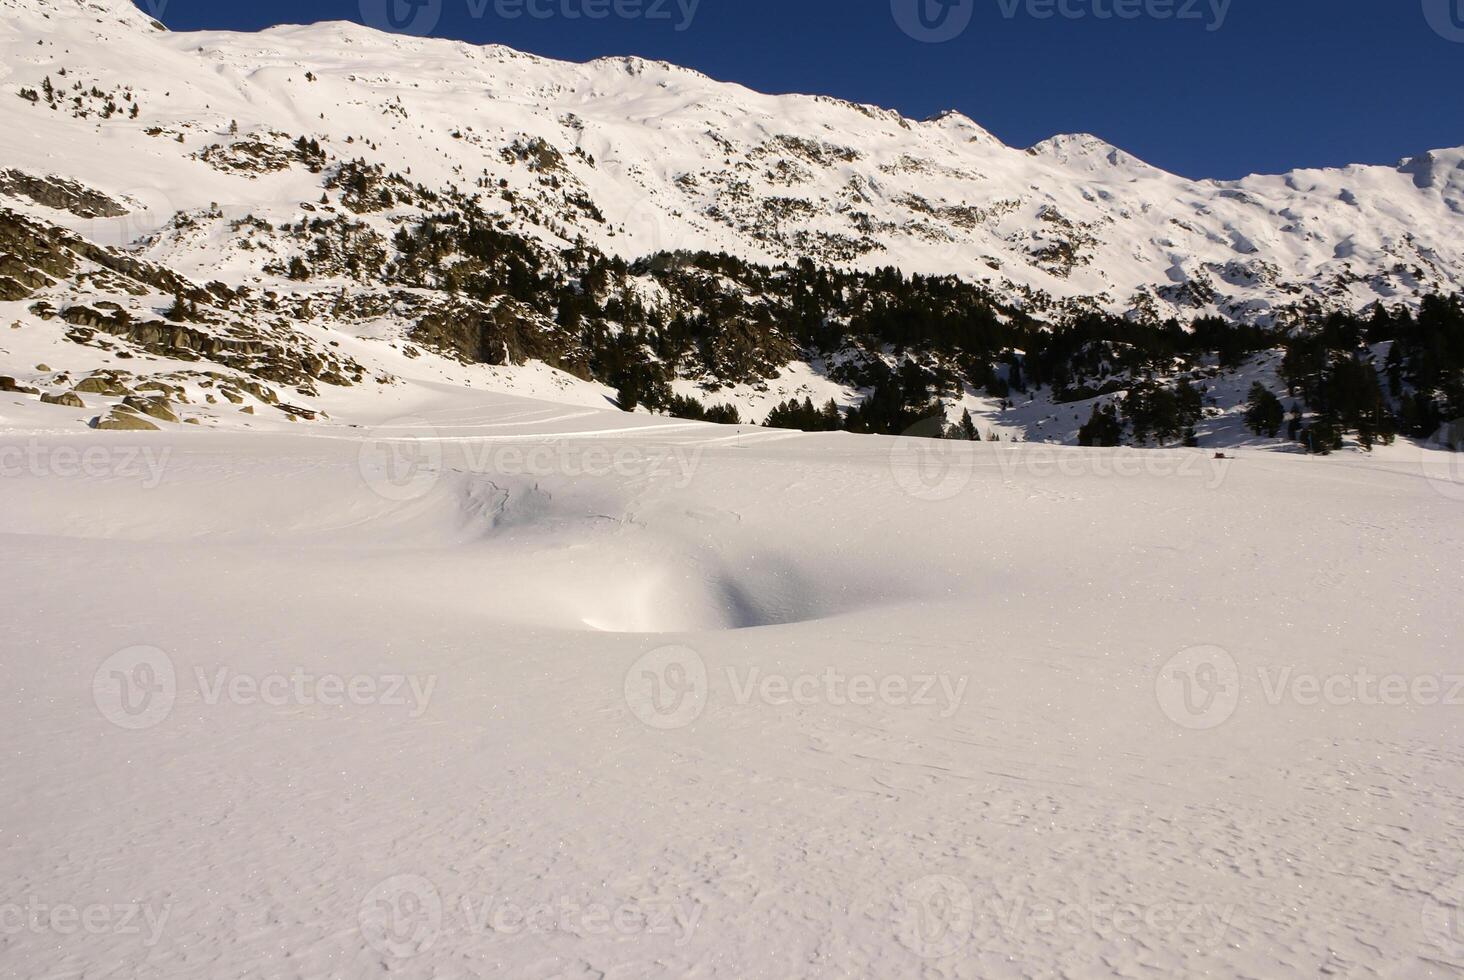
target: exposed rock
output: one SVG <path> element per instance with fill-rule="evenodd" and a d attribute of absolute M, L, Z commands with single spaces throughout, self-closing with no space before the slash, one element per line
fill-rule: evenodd
<path fill-rule="evenodd" d="M 41 178 L 13 169 L 0 171 L 0 192 L 28 199 L 43 206 L 66 211 L 82 218 L 115 217 L 127 214 L 128 210 L 116 201 L 104 194 L 74 181 L 54 176 Z"/>
<path fill-rule="evenodd" d="M 92 428 L 104 430 L 139 431 L 157 430 L 158 426 L 132 413 L 114 410 L 107 418 L 98 417 L 93 419 L 90 424 Z"/>
<path fill-rule="evenodd" d="M 85 404 L 82 399 L 72 392 L 64 392 L 59 394 L 43 393 L 40 398 L 43 403 L 52 404 L 73 408 L 85 409 Z"/>
<path fill-rule="evenodd" d="M 145 398 L 134 396 L 127 396 L 123 402 L 123 406 L 131 408 L 136 411 L 162 421 L 178 423 L 179 417 L 171 410 L 169 400 L 162 398 Z"/>
<path fill-rule="evenodd" d="M 122 396 L 131 394 L 130 390 L 111 376 L 100 374 L 94 374 L 78 382 L 73 388 L 73 391 L 84 393 L 93 393 L 114 396 Z"/>

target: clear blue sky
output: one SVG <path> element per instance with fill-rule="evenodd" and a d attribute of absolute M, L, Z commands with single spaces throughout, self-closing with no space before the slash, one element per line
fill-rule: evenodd
<path fill-rule="evenodd" d="M 379 24 L 389 3 L 398 23 L 439 36 L 502 44 L 552 57 L 583 60 L 604 55 L 632 54 L 679 63 L 762 91 L 819 93 L 896 108 L 913 117 L 959 108 L 1011 145 L 1025 146 L 1058 132 L 1091 131 L 1159 166 L 1194 177 L 1220 177 L 1353 162 L 1389 163 L 1425 149 L 1464 144 L 1464 0 L 663 0 L 593 0 L 137 0 L 173 30 L 212 28 L 252 30 L 274 24 L 343 19 Z M 565 17 L 599 3 L 611 13 L 603 19 Z M 504 17 L 529 3 L 549 17 Z M 957 36 L 940 44 L 916 40 L 911 34 Z M 642 17 L 615 16 L 617 2 L 640 10 Z M 1112 15 L 1119 8 L 1138 14 L 1133 20 Z M 696 5 L 689 25 L 682 9 Z"/>

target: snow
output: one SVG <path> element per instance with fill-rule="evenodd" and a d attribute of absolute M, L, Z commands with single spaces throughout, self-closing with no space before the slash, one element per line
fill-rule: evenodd
<path fill-rule="evenodd" d="M 299 323 L 298 330 L 365 366 L 365 383 L 300 400 L 322 416 L 302 425 L 258 402 L 212 404 L 194 375 L 175 406 L 188 423 L 137 433 L 86 429 L 118 399 L 87 393 L 79 410 L 0 392 L 0 669 L 7 680 L 0 720 L 0 968 L 12 976 L 898 977 L 1451 976 L 1464 969 L 1459 563 L 1464 477 L 1457 455 L 1405 444 L 1314 459 L 1241 431 L 1238 409 L 1252 380 L 1274 381 L 1275 353 L 1214 376 L 1198 449 L 1080 449 L 1071 444 L 1095 402 L 1052 405 L 1049 393 L 959 400 L 999 442 L 964 443 L 713 426 L 614 410 L 611 390 L 542 365 L 467 365 L 411 347 L 401 321 Z M 1010 286 L 1123 305 L 1133 290 L 1218 264 L 1237 298 L 1267 311 L 1292 279 L 1344 306 L 1460 278 L 1464 152 L 1438 150 L 1402 164 L 1197 183 L 1164 174 L 1089 136 L 1008 149 L 959 113 L 920 123 L 830 99 L 761 95 L 667 65 L 620 58 L 579 65 L 330 23 L 244 34 L 167 35 L 127 3 L 0 0 L 0 80 L 8 90 L 56 73 L 138 93 L 143 117 L 96 123 L 0 96 L 1 165 L 77 179 L 134 206 L 125 218 L 86 219 L 8 197 L 5 205 L 136 249 L 193 277 L 280 288 L 216 226 L 167 231 L 178 209 L 292 221 L 321 194 L 320 174 L 223 174 L 190 155 L 240 133 L 318 136 L 338 159 L 365 154 L 430 185 L 488 175 L 532 200 L 538 177 L 502 162 L 503 146 L 536 134 L 555 146 L 610 223 L 557 221 L 622 255 L 682 245 L 778 259 L 780 245 L 707 217 L 715 175 L 737 174 L 772 136 L 818 144 L 761 159 L 801 161 L 816 215 L 779 231 L 840 231 L 832 201 L 851 186 L 885 230 L 865 263 L 988 276 L 995 255 Z M 77 345 L 19 303 L 0 303 L 0 367 L 21 384 L 55 388 L 102 367 L 156 375 L 198 364 Z M 767 384 L 693 393 L 757 418 L 786 397 L 853 400 L 817 363 L 793 362 Z M 1052 208 L 1096 239 L 1089 263 L 1060 278 L 1029 263 L 1030 239 L 1057 233 Z M 909 193 L 989 210 L 973 227 L 930 217 L 949 237 L 912 238 Z M 1280 270 L 1252 281 L 1234 264 L 1253 246 Z M 1333 296 L 1322 287 L 1347 268 L 1360 277 Z"/>
<path fill-rule="evenodd" d="M 0 731 L 13 760 L 0 779 L 7 911 L 0 946 L 10 974 L 357 976 L 910 976 L 1443 975 L 1464 961 L 1447 916 L 1459 900 L 1456 816 L 1464 787 L 1457 692 L 1459 492 L 1441 456 L 1315 459 L 1242 450 L 1229 462 L 1192 450 L 1089 450 L 728 429 L 445 386 L 365 428 L 334 422 L 268 431 L 44 432 L 4 397 L 3 582 L 9 613 L 0 652 L 10 692 Z M 1207 706 L 1184 701 L 1176 669 L 1204 683 L 1206 664 L 1233 678 Z M 52 927 L 51 908 L 119 908 L 89 929 Z M 1357 672 L 1419 684 L 1395 704 Z M 157 692 L 125 713 L 120 698 L 141 677 Z"/>
<path fill-rule="evenodd" d="M 1042 313 L 1047 300 L 1090 301 L 1114 311 L 1185 317 L 1217 312 L 1261 319 L 1283 317 L 1301 302 L 1356 309 L 1378 300 L 1407 303 L 1464 279 L 1459 217 L 1464 206 L 1464 149 L 1435 149 L 1391 166 L 1360 166 L 1222 181 L 1190 181 L 1155 168 L 1092 135 L 1059 135 L 1028 150 L 1006 146 L 959 112 L 913 122 L 891 111 L 816 96 L 763 94 L 664 63 L 618 57 L 572 65 L 493 46 L 385 34 L 342 22 L 277 27 L 255 34 L 158 32 L 126 0 L 3 0 L 8 19 L 0 43 L 6 88 L 37 87 L 48 74 L 69 96 L 71 83 L 133 92 L 142 108 L 139 118 L 82 119 L 16 98 L 0 99 L 0 122 L 9 134 L 4 163 L 29 173 L 67 176 L 138 206 L 120 219 L 68 219 L 98 241 L 136 241 L 176 211 L 219 205 L 229 217 L 298 218 L 298 203 L 320 197 L 319 178 L 298 168 L 274 174 L 221 173 L 195 157 L 208 146 L 229 142 L 231 122 L 242 137 L 276 142 L 307 134 L 337 160 L 363 157 L 433 188 L 507 185 L 517 201 L 546 215 L 536 223 L 489 190 L 484 205 L 524 233 L 557 245 L 578 237 L 628 259 L 676 247 L 726 252 L 765 262 L 793 261 L 806 253 L 832 264 L 966 276 Z M 563 157 L 555 188 L 502 154 L 505 146 L 540 139 Z M 216 246 L 177 256 L 164 238 L 152 251 L 202 275 L 225 258 Z M 1216 300 L 1198 304 L 1165 292 L 1172 280 L 1215 285 Z M 567 194 L 594 201 L 604 222 L 579 211 Z M 1049 247 L 1070 245 L 1074 264 L 1054 263 Z M 366 221 L 390 230 L 388 214 Z"/>

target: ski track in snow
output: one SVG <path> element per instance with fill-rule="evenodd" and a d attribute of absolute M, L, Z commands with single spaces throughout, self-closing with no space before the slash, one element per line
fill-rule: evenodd
<path fill-rule="evenodd" d="M 396 501 L 374 493 L 362 452 L 396 430 L 114 434 L 5 432 L 4 443 L 170 449 L 162 480 L 13 473 L 0 482 L 7 626 L 0 647 L 7 684 L 0 821 L 7 903 L 138 903 L 168 913 L 156 944 L 114 933 L 0 930 L 0 962 L 11 976 L 1017 977 L 1450 976 L 1464 963 L 1429 930 L 1431 908 L 1458 880 L 1464 762 L 1457 706 L 1270 705 L 1256 671 L 1431 674 L 1457 671 L 1459 510 L 1396 454 L 1371 461 L 1243 453 L 1216 484 L 1206 453 L 1153 452 L 1146 472 L 1120 479 L 1097 470 L 1112 452 L 962 444 L 945 461 L 969 481 L 945 501 L 910 496 L 904 443 L 860 436 L 756 433 L 581 411 L 509 396 L 465 393 L 419 412 L 444 434 L 421 493 Z M 209 703 L 204 694 L 219 669 L 256 678 L 284 672 L 435 678 L 426 706 Z M 936 675 L 967 682 L 958 706 L 739 701 L 750 671 L 796 678 L 829 670 L 875 677 Z M 1213 730 L 1185 730 L 1160 710 L 1154 676 L 1175 652 L 1205 643 L 1224 647 L 1241 666 L 1241 697 L 1233 718 Z M 92 699 L 93 674 L 111 653 L 139 644 L 165 650 L 179 678 L 176 705 L 160 724 L 134 732 L 110 724 Z M 671 644 L 693 649 L 708 671 L 704 712 L 682 729 L 647 728 L 625 698 L 626 675 L 646 653 Z M 680 449 L 695 468 L 588 476 L 475 469 L 502 434 L 575 453 L 618 446 L 646 458 Z M 425 879 L 443 907 L 426 947 L 405 958 L 380 951 L 360 914 L 376 887 L 403 874 Z M 548 931 L 484 927 L 474 915 L 507 904 L 681 910 L 693 929 L 615 934 L 575 917 Z M 934 947 L 943 906 L 910 904 L 927 881 L 956 882 L 972 913 L 954 948 Z M 1061 457 L 1079 468 L 1054 475 L 1042 460 Z"/>

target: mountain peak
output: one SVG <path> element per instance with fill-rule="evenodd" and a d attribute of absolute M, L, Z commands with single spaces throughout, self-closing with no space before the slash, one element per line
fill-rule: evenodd
<path fill-rule="evenodd" d="M 936 127 L 956 135 L 964 136 L 968 141 L 990 145 L 1001 145 L 1000 140 L 961 111 L 954 109 L 947 109 L 923 120 L 923 124 Z"/>
<path fill-rule="evenodd" d="M 1114 169 L 1160 173 L 1157 169 L 1101 138 L 1090 133 L 1058 134 L 1027 149 L 1030 155 L 1052 160 L 1066 166 L 1092 171 Z"/>
<path fill-rule="evenodd" d="M 159 31 L 167 31 L 166 27 L 159 21 L 145 12 L 129 0 L 0 0 L 0 10 L 13 14 L 36 16 L 47 19 L 72 20 L 83 19 L 95 22 L 124 24 L 130 27 L 143 27 Z"/>

